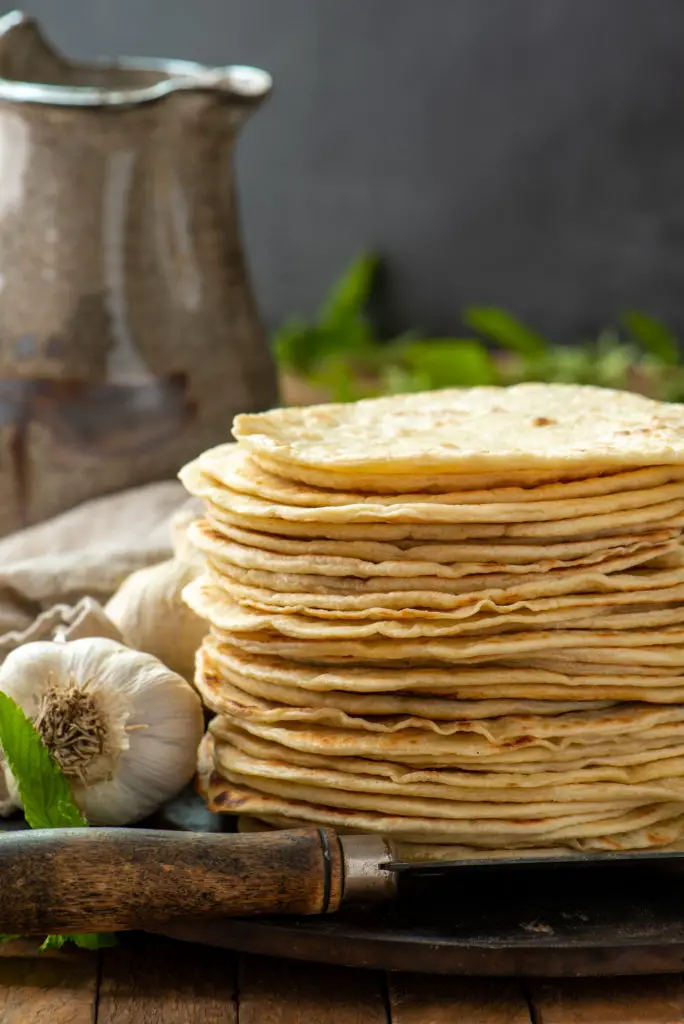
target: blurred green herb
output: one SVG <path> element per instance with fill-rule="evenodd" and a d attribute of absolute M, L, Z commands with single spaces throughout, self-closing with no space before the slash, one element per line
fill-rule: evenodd
<path fill-rule="evenodd" d="M 4 693 L 0 691 L 0 746 L 16 781 L 26 820 L 30 828 L 72 828 L 87 827 L 88 823 L 75 803 L 67 780 L 59 766 L 51 756 L 30 720 L 16 703 Z M 48 935 L 41 946 L 41 950 L 59 949 L 69 941 L 82 948 L 95 949 L 116 944 L 116 937 L 108 934 L 71 934 L 67 935 Z M 21 936 L 0 934 L 0 941 L 13 941 Z"/>
<path fill-rule="evenodd" d="M 330 292 L 313 324 L 296 321 L 287 322 L 272 338 L 276 360 L 284 373 L 301 380 L 330 400 L 344 402 L 368 396 L 450 387 L 516 383 L 520 381 L 579 383 L 638 390 L 665 400 L 684 401 L 684 368 L 680 364 L 678 341 L 669 328 L 652 316 L 632 309 L 621 314 L 617 327 L 604 330 L 598 336 L 569 346 L 553 343 L 507 311 L 494 307 L 469 307 L 462 311 L 462 321 L 468 329 L 468 336 L 435 339 L 412 333 L 390 340 L 380 338 L 368 313 L 376 282 L 379 260 L 374 254 L 364 253 L 352 264 Z"/>
<path fill-rule="evenodd" d="M 548 346 L 544 338 L 521 322 L 517 318 L 501 309 L 490 307 L 468 307 L 463 313 L 463 318 L 466 324 L 502 348 L 515 352 L 522 356 L 533 358 L 544 355 Z"/>
<path fill-rule="evenodd" d="M 374 356 L 378 341 L 367 315 L 367 306 L 371 297 L 378 265 L 377 257 L 364 253 L 352 265 L 334 287 L 324 303 L 314 323 L 309 324 L 295 320 L 288 322 L 278 331 L 273 340 L 275 356 L 279 363 L 298 375 L 320 377 L 321 381 L 339 372 L 338 359 L 351 368 L 355 360 L 362 363 Z M 340 381 L 340 387 L 344 390 L 344 381 Z"/>
<path fill-rule="evenodd" d="M 622 322 L 635 342 L 648 352 L 663 362 L 670 365 L 676 365 L 679 360 L 679 354 L 677 341 L 667 327 L 651 316 L 635 311 L 629 311 L 623 314 Z"/>

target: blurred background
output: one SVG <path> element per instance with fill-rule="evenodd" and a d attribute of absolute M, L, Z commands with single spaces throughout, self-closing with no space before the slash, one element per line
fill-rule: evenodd
<path fill-rule="evenodd" d="M 0 534 L 104 493 L 173 477 L 182 463 L 229 437 L 234 414 L 269 406 L 438 388 L 542 380 L 630 388 L 666 400 L 684 400 L 682 268 L 684 264 L 684 73 L 684 3 L 671 0 L 230 0 L 26 0 L 25 13 L 37 17 L 45 38 L 70 58 L 133 56 L 190 59 L 205 65 L 251 64 L 272 74 L 276 88 L 263 106 L 222 90 L 176 91 L 164 101 L 85 110 L 0 97 L 0 483 Z M 72 73 L 25 22 L 0 41 L 0 79 L 69 82 Z M 236 171 L 237 206 L 232 198 L 231 153 Z M 244 253 L 259 316 L 245 275 Z"/>
<path fill-rule="evenodd" d="M 39 16 L 48 35 L 73 57 L 122 54 L 188 58 L 211 64 L 251 63 L 269 70 L 275 79 L 275 94 L 241 134 L 237 151 L 243 230 L 261 311 L 271 330 L 292 314 L 310 316 L 331 284 L 362 249 L 376 250 L 387 261 L 382 310 L 386 332 L 416 328 L 436 335 L 455 332 L 463 305 L 501 305 L 560 341 L 603 328 L 626 307 L 637 307 L 679 328 L 684 326 L 681 279 L 684 262 L 684 94 L 683 83 L 684 3 L 671 0 L 363 0 L 26 0 L 24 10 Z"/>

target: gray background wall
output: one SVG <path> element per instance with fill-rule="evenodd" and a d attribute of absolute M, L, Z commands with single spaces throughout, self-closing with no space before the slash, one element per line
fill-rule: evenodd
<path fill-rule="evenodd" d="M 684 3 L 680 0 L 26 0 L 25 10 L 38 15 L 56 42 L 75 56 L 118 53 L 185 57 L 211 63 L 253 63 L 267 68 L 276 79 L 276 94 L 244 131 L 238 158 L 245 233 L 259 300 L 269 326 L 288 314 L 311 312 L 328 285 L 359 249 L 373 246 L 389 259 L 389 303 L 394 324 L 444 332 L 454 328 L 463 303 L 500 303 L 562 337 L 601 324 L 624 306 L 638 306 L 684 328 Z"/>

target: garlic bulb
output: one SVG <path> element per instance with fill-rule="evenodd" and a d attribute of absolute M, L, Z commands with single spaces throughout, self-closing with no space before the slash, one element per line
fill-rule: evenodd
<path fill-rule="evenodd" d="M 195 654 L 208 630 L 208 624 L 196 615 L 181 599 L 182 590 L 200 574 L 202 568 L 176 558 L 165 562 L 136 571 L 126 579 L 106 606 L 105 611 L 108 617 L 119 629 L 126 643 L 136 649 L 153 655 L 174 671 L 189 680 L 193 680 Z"/>
<path fill-rule="evenodd" d="M 19 647 L 8 656 L 0 669 L 0 689 L 13 699 L 33 721 L 41 737 L 70 782 L 74 798 L 91 824 L 124 825 L 143 819 L 177 794 L 195 773 L 197 749 L 203 733 L 203 715 L 199 699 L 191 685 L 152 656 L 134 651 L 115 641 L 97 637 L 64 642 L 35 642 Z M 11 795 L 17 796 L 17 784 L 5 765 L 5 774 Z"/>

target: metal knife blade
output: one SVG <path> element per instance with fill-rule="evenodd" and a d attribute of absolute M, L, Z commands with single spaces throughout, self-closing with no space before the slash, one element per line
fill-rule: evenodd
<path fill-rule="evenodd" d="M 546 868 L 608 864 L 642 864 L 684 861 L 684 846 L 665 850 L 649 850 L 572 852 L 566 851 L 553 852 L 536 850 L 528 851 L 498 851 L 475 853 L 448 860 L 404 861 L 400 859 L 389 859 L 380 865 L 383 870 L 399 873 L 414 872 L 442 873 L 448 871 L 467 868 L 520 867 L 533 866 Z"/>

